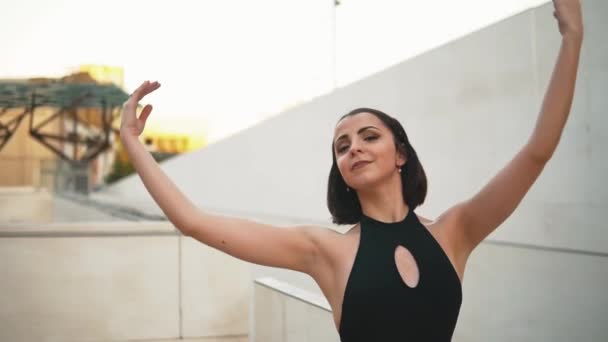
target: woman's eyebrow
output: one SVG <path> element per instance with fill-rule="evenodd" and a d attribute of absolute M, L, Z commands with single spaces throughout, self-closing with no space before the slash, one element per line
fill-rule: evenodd
<path fill-rule="evenodd" d="M 373 126 L 367 126 L 360 128 L 357 132 L 357 134 L 359 134 L 367 129 L 373 128 L 379 130 L 377 127 Z M 334 142 L 335 145 L 339 140 L 340 140 L 348 136 L 346 135 L 348 134 L 343 134 L 337 138 Z"/>

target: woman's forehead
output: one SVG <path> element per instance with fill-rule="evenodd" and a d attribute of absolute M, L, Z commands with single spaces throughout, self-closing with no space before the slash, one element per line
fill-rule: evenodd
<path fill-rule="evenodd" d="M 335 138 L 350 131 L 355 131 L 361 127 L 368 126 L 374 126 L 378 128 L 378 129 L 382 129 L 383 127 L 381 120 L 374 115 L 366 112 L 362 112 L 351 116 L 348 116 L 339 121 L 336 126 L 334 132 L 334 138 Z"/>

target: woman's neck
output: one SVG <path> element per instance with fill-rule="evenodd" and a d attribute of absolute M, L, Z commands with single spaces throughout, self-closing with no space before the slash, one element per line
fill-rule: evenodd
<path fill-rule="evenodd" d="M 358 197 L 361 205 L 362 211 L 365 215 L 383 222 L 398 222 L 404 218 L 409 211 L 409 209 L 403 198 L 401 187 L 401 181 L 399 178 L 397 182 L 386 182 L 384 185 L 374 186 L 373 191 L 366 191 L 362 190 L 357 192 Z"/>

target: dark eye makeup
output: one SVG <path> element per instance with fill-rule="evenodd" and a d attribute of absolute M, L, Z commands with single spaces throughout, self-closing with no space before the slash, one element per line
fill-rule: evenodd
<path fill-rule="evenodd" d="M 371 135 L 363 139 L 366 141 L 372 141 L 377 139 L 379 137 L 375 135 Z M 337 149 L 337 151 L 338 153 L 342 153 L 348 146 L 349 145 L 344 145 Z"/>

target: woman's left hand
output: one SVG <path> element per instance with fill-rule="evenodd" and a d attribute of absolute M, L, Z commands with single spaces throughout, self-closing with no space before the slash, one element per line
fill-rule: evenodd
<path fill-rule="evenodd" d="M 559 29 L 560 32 L 564 38 L 569 37 L 580 39 L 583 37 L 583 21 L 580 0 L 553 0 L 555 10 L 554 15 L 558 21 Z"/>

